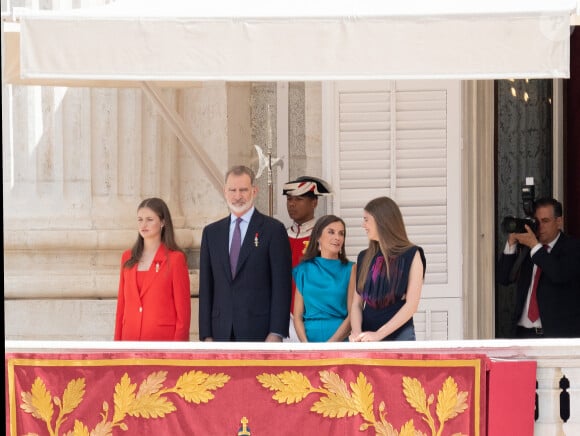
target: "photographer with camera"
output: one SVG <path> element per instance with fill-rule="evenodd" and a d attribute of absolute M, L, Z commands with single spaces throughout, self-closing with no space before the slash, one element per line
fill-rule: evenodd
<path fill-rule="evenodd" d="M 580 241 L 568 236 L 562 232 L 562 204 L 553 198 L 542 198 L 534 202 L 534 220 L 509 234 L 504 251 L 500 256 L 497 269 L 497 279 L 500 284 L 508 285 L 517 281 L 516 303 L 514 317 L 514 337 L 519 338 L 566 337 L 580 337 Z"/>

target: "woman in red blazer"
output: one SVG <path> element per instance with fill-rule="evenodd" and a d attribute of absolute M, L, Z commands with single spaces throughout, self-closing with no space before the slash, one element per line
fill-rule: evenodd
<path fill-rule="evenodd" d="M 137 215 L 139 236 L 132 249 L 125 251 L 122 255 L 114 340 L 142 341 L 188 341 L 191 315 L 190 288 L 189 274 L 185 255 L 175 242 L 173 227 L 169 210 L 164 201 L 158 198 L 148 198 L 139 205 Z"/>

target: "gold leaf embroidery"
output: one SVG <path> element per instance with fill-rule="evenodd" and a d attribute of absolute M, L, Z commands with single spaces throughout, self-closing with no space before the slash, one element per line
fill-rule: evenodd
<path fill-rule="evenodd" d="M 155 394 L 152 395 L 142 396 L 138 398 L 132 403 L 131 408 L 127 413 L 131 416 L 147 418 L 154 418 L 163 417 L 167 414 L 177 410 L 173 403 L 166 398 Z"/>
<path fill-rule="evenodd" d="M 403 391 L 407 399 L 407 402 L 418 412 L 424 414 L 428 411 L 427 399 L 426 394 L 420 382 L 416 379 L 407 377 L 403 377 Z"/>
<path fill-rule="evenodd" d="M 418 412 L 424 415 L 422 418 L 428 425 L 431 430 L 433 436 L 436 434 L 435 423 L 430 411 L 429 407 L 432 403 L 434 398 L 431 394 L 428 398 L 421 384 L 417 379 L 408 377 L 403 377 L 403 391 L 409 404 Z"/>
<path fill-rule="evenodd" d="M 280 390 L 284 389 L 285 385 L 277 375 L 271 374 L 262 374 L 257 376 L 258 381 L 262 384 L 262 386 L 270 390 Z"/>
<path fill-rule="evenodd" d="M 315 389 L 306 376 L 295 371 L 286 371 L 279 374 L 264 373 L 257 376 L 257 380 L 261 383 L 263 387 L 275 392 L 272 398 L 281 404 L 299 403 L 310 394 L 316 393 L 321 394 L 321 398 L 315 402 L 310 410 L 325 417 L 338 419 L 360 415 L 365 422 L 360 425 L 359 430 L 363 432 L 373 427 L 377 436 L 427 436 L 427 434 L 415 428 L 413 420 L 408 420 L 398 432 L 387 420 L 385 403 L 381 401 L 378 407 L 378 418 L 375 417 L 374 398 L 372 386 L 361 371 L 356 381 L 349 384 L 350 390 L 338 374 L 325 370 L 319 373 L 322 386 Z M 452 377 L 448 377 L 439 393 L 436 409 L 441 425 L 437 431 L 430 409 L 435 399 L 433 394 L 427 395 L 419 380 L 403 376 L 403 392 L 409 405 L 416 411 L 422 415 L 421 419 L 427 423 L 433 436 L 439 436 L 443 434 L 444 423 L 468 409 L 467 392 L 457 392 L 457 385 Z M 464 436 L 457 433 L 455 436 Z"/>
<path fill-rule="evenodd" d="M 330 393 L 325 397 L 323 397 L 318 401 L 314 403 L 310 410 L 321 414 L 325 417 L 338 418 L 342 418 L 346 416 L 352 416 L 359 413 L 351 399 L 343 396 Z"/>
<path fill-rule="evenodd" d="M 428 397 L 425 410 L 416 409 L 425 416 L 422 419 L 427 422 L 434 436 L 442 435 L 445 422 L 463 412 L 468 408 L 467 400 L 468 392 L 458 392 L 457 385 L 452 377 L 448 377 L 444 382 L 441 390 L 439 390 L 436 408 L 436 413 L 439 419 L 440 425 L 439 430 L 436 430 L 434 419 L 432 417 L 429 406 L 433 404 L 434 398 L 432 394 Z M 403 380 L 404 391 L 408 402 L 414 407 L 417 402 L 417 398 L 410 397 L 412 394 L 416 394 L 419 386 L 422 393 L 424 391 L 418 380 L 404 377 Z M 407 386 L 411 387 L 408 391 L 404 389 Z"/>
<path fill-rule="evenodd" d="M 389 422 L 385 421 L 379 421 L 381 422 L 376 422 L 371 426 L 369 427 L 374 427 L 376 434 L 376 435 L 385 436 L 399 436 L 398 432 Z"/>
<path fill-rule="evenodd" d="M 374 419 L 373 405 L 374 401 L 374 394 L 372 391 L 372 387 L 367 381 L 366 377 L 360 372 L 355 383 L 349 383 L 352 391 L 352 398 L 357 408 L 360 412 L 363 418 L 367 421 L 373 421 Z M 384 403 L 381 403 L 380 407 L 384 408 Z"/>
<path fill-rule="evenodd" d="M 132 403 L 135 399 L 135 394 L 136 384 L 131 384 L 131 380 L 126 372 L 122 377 L 120 382 L 115 386 L 114 401 L 114 411 L 113 422 L 119 422 L 123 420 Z"/>
<path fill-rule="evenodd" d="M 302 374 L 296 371 L 286 371 L 278 375 L 280 379 L 286 386 L 296 386 L 299 391 L 312 388 L 309 379 Z"/>
<path fill-rule="evenodd" d="M 51 399 L 51 394 L 48 392 L 44 383 L 38 376 L 33 383 L 30 393 L 22 392 L 21 396 L 23 403 L 21 406 L 22 409 L 36 418 L 41 419 L 46 422 L 50 422 L 52 418 L 54 411 Z"/>
<path fill-rule="evenodd" d="M 89 430 L 88 427 L 81 422 L 77 420 L 75 420 L 75 424 L 73 430 L 67 433 L 63 434 L 63 436 L 90 436 Z"/>
<path fill-rule="evenodd" d="M 400 431 L 399 436 L 417 436 L 417 433 L 414 427 L 414 425 L 413 420 L 410 420 L 402 426 Z"/>
<path fill-rule="evenodd" d="M 441 391 L 439 391 L 436 412 L 439 420 L 442 424 L 448 420 L 456 416 L 467 408 L 466 398 L 468 393 L 462 392 L 458 393 L 457 385 L 451 377 L 448 377 L 445 381 Z"/>
<path fill-rule="evenodd" d="M 223 387 L 230 377 L 221 373 L 217 374 L 209 375 L 199 371 L 192 370 L 188 373 L 183 374 L 178 380 L 174 391 L 188 402 L 192 402 L 196 404 L 205 403 L 214 398 L 214 396 L 210 391 Z"/>
<path fill-rule="evenodd" d="M 113 428 L 117 427 L 124 431 L 128 430 L 128 426 L 123 421 L 127 415 L 139 418 L 163 418 L 168 414 L 177 410 L 174 404 L 165 395 L 172 393 L 176 394 L 190 403 L 206 403 L 215 397 L 210 391 L 221 388 L 230 380 L 230 376 L 223 374 L 206 374 L 199 371 L 191 371 L 180 376 L 174 387 L 163 387 L 167 377 L 167 371 L 160 371 L 149 374 L 141 383 L 136 393 L 137 384 L 132 383 L 128 373 L 124 374 L 114 388 L 113 400 L 114 408 L 113 418 L 109 420 L 109 405 L 108 401 L 103 401 L 101 419 L 92 431 L 81 421 L 75 420 L 73 428 L 62 436 L 112 436 Z M 34 417 L 45 422 L 50 436 L 58 436 L 60 425 L 66 421 L 66 415 L 74 411 L 82 401 L 85 393 L 85 378 L 70 380 L 63 394 L 62 400 L 57 397 L 52 398 L 41 378 L 37 377 L 31 388 L 31 392 L 21 392 L 22 403 L 20 408 Z M 53 429 L 52 420 L 54 412 L 53 403 L 61 409 Z M 29 432 L 26 436 L 39 436 Z"/>
<path fill-rule="evenodd" d="M 91 432 L 90 436 L 112 436 L 113 425 L 112 422 L 99 422 L 95 427 L 95 429 Z"/>
<path fill-rule="evenodd" d="M 21 392 L 21 397 L 22 403 L 19 407 L 27 413 L 29 413 L 34 417 L 38 419 L 41 419 L 41 417 L 37 412 L 36 408 L 32 405 L 32 395 L 29 393 L 25 392 Z"/>
<path fill-rule="evenodd" d="M 277 391 L 274 395 L 273 398 L 280 403 L 284 403 L 289 404 L 298 403 L 304 399 L 310 393 L 315 391 L 307 377 L 302 374 L 295 371 L 286 371 L 277 375 L 266 374 L 258 375 L 257 378 L 263 386 L 270 390 Z"/>
<path fill-rule="evenodd" d="M 83 378 L 79 378 L 69 382 L 63 394 L 62 405 L 62 413 L 67 414 L 71 413 L 81 402 L 85 393 L 85 382 Z"/>
<path fill-rule="evenodd" d="M 320 371 L 320 379 L 324 386 L 329 392 L 346 397 L 350 399 L 350 394 L 347 387 L 345 382 L 336 374 L 332 372 L 328 371 Z"/>
<path fill-rule="evenodd" d="M 151 374 L 142 382 L 137 393 L 136 397 L 138 398 L 152 394 L 158 392 L 162 388 L 167 376 L 167 371 L 160 371 Z"/>

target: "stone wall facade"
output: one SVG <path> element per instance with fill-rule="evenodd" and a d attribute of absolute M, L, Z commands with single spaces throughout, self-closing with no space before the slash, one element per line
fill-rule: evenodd
<path fill-rule="evenodd" d="M 121 253 L 132 245 L 136 237 L 136 208 L 145 197 L 162 197 L 169 205 L 180 245 L 187 251 L 191 275 L 192 315 L 191 339 L 197 339 L 197 272 L 201 232 L 204 225 L 228 214 L 223 194 L 208 175 L 208 170 L 160 113 L 159 105 L 139 88 L 117 89 L 33 87 L 3 85 L 3 140 L 4 269 L 5 339 L 43 339 L 112 340 Z M 173 117 L 186 128 L 198 147 L 208 155 L 222 177 L 229 166 L 241 163 L 257 169 L 255 145 L 271 134 L 264 123 L 264 107 L 276 111 L 276 83 L 240 83 L 208 82 L 177 89 L 165 88 L 159 90 Z M 313 175 L 321 176 L 320 104 L 320 84 L 289 84 L 288 107 L 289 156 L 285 157 L 288 172 L 296 176 L 307 170 Z M 268 212 L 267 184 L 264 176 L 257 180 L 261 191 L 256 207 Z M 287 217 L 285 210 L 275 210 L 273 215 L 284 221 Z"/>

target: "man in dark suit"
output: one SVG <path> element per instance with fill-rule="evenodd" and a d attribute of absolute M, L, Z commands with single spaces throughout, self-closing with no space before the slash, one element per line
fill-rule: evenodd
<path fill-rule="evenodd" d="M 260 213 L 254 206 L 257 191 L 254 172 L 246 166 L 235 166 L 226 173 L 224 195 L 231 212 L 230 216 L 206 226 L 202 233 L 199 286 L 199 337 L 205 341 L 256 341 L 279 342 L 288 335 L 291 293 L 291 251 L 285 227 L 280 221 Z"/>
<path fill-rule="evenodd" d="M 536 201 L 534 205 L 537 228 L 535 233 L 526 225 L 526 233 L 510 233 L 504 251 L 500 257 L 497 270 L 498 282 L 507 285 L 517 280 L 516 304 L 514 318 L 515 338 L 567 337 L 580 337 L 580 241 L 568 236 L 562 232 L 562 204 L 553 198 L 544 198 Z"/>

